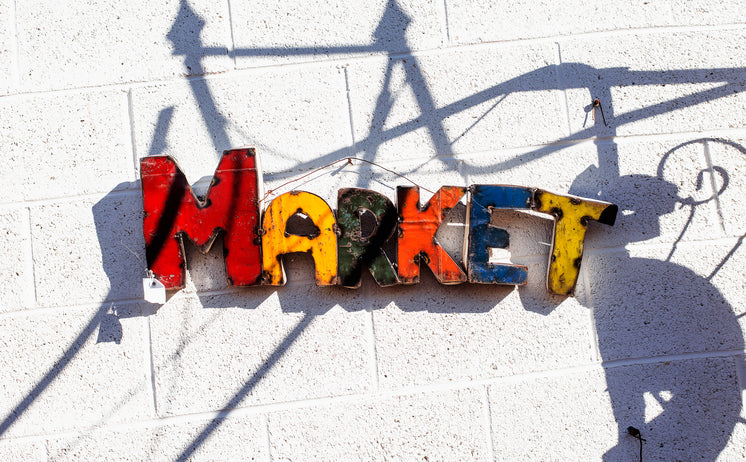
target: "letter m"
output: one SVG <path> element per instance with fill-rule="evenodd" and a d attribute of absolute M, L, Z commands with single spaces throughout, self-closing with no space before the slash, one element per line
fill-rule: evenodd
<path fill-rule="evenodd" d="M 259 284 L 261 277 L 261 245 L 256 234 L 259 224 L 260 211 L 258 203 L 261 172 L 258 168 L 256 155 L 254 147 L 224 151 L 204 199 L 197 197 L 173 158 L 166 156 L 152 156 L 141 159 L 142 190 L 144 211 L 143 226 L 148 267 L 167 289 L 178 289 L 184 286 L 186 264 L 183 237 L 187 237 L 206 253 L 220 233 L 224 232 L 224 253 L 227 277 L 231 285 L 242 286 Z"/>

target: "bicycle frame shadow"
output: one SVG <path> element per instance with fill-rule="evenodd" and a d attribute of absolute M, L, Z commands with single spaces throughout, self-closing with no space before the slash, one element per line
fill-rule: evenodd
<path fill-rule="evenodd" d="M 737 422 L 741 422 L 740 386 L 734 376 L 727 382 L 709 383 L 703 378 L 719 376 L 735 352 L 743 350 L 743 335 L 730 304 L 709 279 L 679 264 L 650 257 L 631 256 L 622 250 L 617 257 L 585 257 L 588 291 L 583 301 L 593 311 L 601 361 L 604 366 L 614 417 L 619 426 L 619 444 L 605 456 L 609 460 L 628 460 L 636 458 L 636 441 L 626 438 L 626 427 L 632 425 L 643 430 L 643 436 L 666 446 L 657 453 L 660 457 L 685 457 L 692 440 L 701 442 L 703 459 L 712 460 L 720 453 Z M 309 170 L 355 152 L 372 162 L 381 144 L 423 127 L 427 129 L 439 156 L 450 157 L 454 155 L 443 120 L 465 109 L 515 93 L 545 89 L 584 88 L 611 105 L 610 86 L 645 81 L 660 83 L 697 83 L 724 77 L 726 84 L 625 114 L 615 114 L 612 106 L 606 106 L 607 127 L 597 124 L 548 145 L 491 165 L 496 172 L 555 154 L 576 142 L 596 136 L 599 167 L 585 171 L 573 184 L 570 193 L 613 201 L 617 197 L 628 197 L 629 191 L 642 191 L 634 204 L 654 203 L 631 217 L 621 216 L 617 229 L 630 229 L 624 225 L 632 219 L 647 226 L 674 209 L 677 187 L 657 177 L 624 177 L 619 173 L 617 148 L 613 140 L 617 127 L 680 108 L 718 99 L 744 87 L 743 69 L 706 69 L 640 72 L 622 68 L 597 69 L 577 62 L 543 67 L 438 108 L 415 57 L 406 66 L 407 83 L 413 86 L 423 117 L 384 129 L 383 122 L 393 107 L 389 88 L 383 88 L 374 108 L 375 123 L 367 137 L 347 148 L 296 164 L 294 170 Z M 314 305 L 299 302 L 298 288 L 278 289 L 258 288 L 238 289 L 227 294 L 194 293 L 203 308 L 257 308 L 271 298 L 283 312 L 297 314 L 294 325 L 287 326 L 268 356 L 218 408 L 222 410 L 179 455 L 178 460 L 187 460 L 211 436 L 233 409 L 242 405 L 316 320 L 339 307 L 351 313 L 382 309 L 392 303 L 407 313 L 415 311 L 485 313 L 511 295 L 511 289 L 465 286 L 448 288 L 448 296 L 458 299 L 470 297 L 477 301 L 467 307 L 433 302 L 441 293 L 427 276 L 420 287 L 376 290 L 372 295 L 370 277 L 354 302 L 346 289 L 314 289 Z M 116 341 L 126 334 L 116 320 L 123 316 L 156 314 L 155 307 L 145 307 L 143 312 L 111 311 L 111 303 L 105 302 L 54 365 L 0 424 L 1 436 L 63 370 L 85 342 L 98 331 L 100 341 Z M 344 47 L 230 50 L 236 56 L 247 55 L 381 52 L 411 55 L 402 31 L 408 24 L 395 2 L 388 3 L 372 45 Z M 110 214 L 121 192 L 112 192 L 93 207 L 106 274 L 115 288 L 140 270 L 124 274 L 111 257 L 117 220 L 100 219 Z M 226 124 L 205 78 L 188 80 L 218 152 L 231 146 Z M 197 27 L 190 31 L 174 29 L 174 55 L 182 55 L 194 75 L 202 74 L 201 57 L 227 50 L 203 48 Z M 518 291 L 526 310 L 546 316 L 564 300 Z M 149 154 L 156 154 L 166 150 L 165 136 L 173 111 L 173 106 L 160 111 Z M 665 410 L 648 422 L 645 418 L 645 404 L 649 394 L 657 398 Z M 461 170 L 465 176 L 482 172 L 484 166 L 464 163 Z M 175 361 L 190 341 L 186 335 L 170 358 Z M 659 367 L 671 368 L 662 376 L 646 374 L 645 369 Z M 200 20 L 185 0 L 180 11 Z M 393 62 L 399 58 L 390 57 L 384 80 L 388 85 Z M 309 274 L 309 261 L 297 263 L 300 273 Z M 661 366 L 654 358 L 670 356 L 672 365 Z M 120 221 L 141 220 L 140 216 L 122 214 Z M 653 191 L 666 192 L 655 199 L 641 197 Z M 593 278 L 593 274 L 611 274 L 619 277 Z M 564 74 L 563 87 L 559 88 L 557 73 Z M 307 286 L 309 279 L 302 275 L 297 282 Z M 653 358 L 653 362 L 638 362 L 638 358 Z M 631 294 L 629 287 L 645 289 Z M 706 352 L 716 352 L 706 358 L 699 356 Z M 358 186 L 366 186 L 362 174 Z M 630 296 L 614 298 L 622 292 Z"/>

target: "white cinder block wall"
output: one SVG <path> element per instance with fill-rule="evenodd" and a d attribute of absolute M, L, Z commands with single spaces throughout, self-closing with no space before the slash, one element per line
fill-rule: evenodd
<path fill-rule="evenodd" d="M 5 261 L 0 267 L 0 460 L 432 460 L 639 460 L 639 442 L 625 430 L 631 425 L 642 431 L 644 460 L 742 460 L 746 455 L 746 415 L 743 410 L 746 227 L 741 199 L 746 191 L 746 12 L 741 1 L 541 1 L 401 0 L 385 2 L 201 0 L 153 2 L 0 0 L 0 253 Z M 289 284 L 282 288 L 230 288 L 225 278 L 220 241 L 207 256 L 188 248 L 188 285 L 162 306 L 143 302 L 141 284 L 145 263 L 138 159 L 150 155 L 173 155 L 192 182 L 212 176 L 220 151 L 246 145 L 256 145 L 263 163 L 266 191 L 348 155 L 376 162 L 433 191 L 442 185 L 516 184 L 599 198 L 620 205 L 616 226 L 592 225 L 576 298 L 552 297 L 543 289 L 552 222 L 534 215 L 504 211 L 495 217 L 511 234 L 511 260 L 530 267 L 527 287 L 440 286 L 426 269 L 420 285 L 379 289 L 367 275 L 360 290 L 316 288 L 309 258 L 288 258 Z M 339 187 L 364 187 L 395 197 L 395 186 L 408 183 L 385 170 L 358 162 L 325 169 L 291 186 L 316 193 L 334 206 Z M 460 255 L 459 215 L 438 234 L 449 249 Z M 590 111 L 595 97 L 604 111 Z"/>

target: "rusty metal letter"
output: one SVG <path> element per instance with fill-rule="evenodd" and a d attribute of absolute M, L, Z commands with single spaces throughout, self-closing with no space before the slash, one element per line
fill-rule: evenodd
<path fill-rule="evenodd" d="M 390 286 L 400 283 L 394 266 L 381 248 L 394 234 L 397 224 L 397 212 L 395 206 L 386 196 L 371 190 L 356 188 L 345 188 L 338 191 L 337 223 L 340 229 L 338 240 L 338 269 L 341 286 L 352 288 L 359 288 L 363 264 L 367 266 L 373 277 L 380 286 Z M 375 226 L 372 232 L 364 237 L 361 219 L 366 210 L 375 217 Z"/>
<path fill-rule="evenodd" d="M 419 187 L 405 187 L 399 186 L 397 190 L 397 200 L 399 215 L 398 254 L 398 270 L 401 281 L 405 284 L 415 284 L 419 282 L 420 268 L 420 260 L 425 260 L 439 282 L 443 284 L 456 284 L 466 281 L 466 275 L 460 267 L 436 241 L 435 234 L 447 214 L 460 200 L 464 196 L 466 189 L 462 187 L 448 186 L 441 187 L 433 196 L 423 209 L 419 207 Z"/>
<path fill-rule="evenodd" d="M 184 234 L 206 253 L 220 232 L 224 231 L 224 252 L 227 276 L 230 284 L 238 286 L 254 285 L 260 283 L 262 269 L 260 247 L 255 237 L 260 214 L 258 205 L 259 175 L 257 169 L 256 154 L 253 147 L 224 151 L 204 200 L 198 200 L 174 159 L 168 156 L 152 156 L 141 159 L 142 190 L 144 210 L 143 227 L 148 267 L 167 289 L 183 288 L 186 267 L 183 240 Z"/>
<path fill-rule="evenodd" d="M 584 239 L 587 228 L 588 222 L 592 220 L 612 226 L 614 224 L 617 212 L 617 206 L 607 202 L 592 200 L 573 196 L 556 194 L 541 190 L 536 190 L 534 198 L 534 207 L 537 211 L 553 215 L 555 221 L 550 260 L 548 265 L 547 284 L 547 290 L 551 293 L 561 295 L 573 295 L 578 276 L 582 258 Z"/>
<path fill-rule="evenodd" d="M 300 191 L 291 191 L 275 198 L 266 209 L 263 219 L 263 234 L 262 243 L 264 274 L 264 284 L 280 286 L 285 284 L 285 273 L 281 258 L 283 254 L 298 252 L 309 252 L 314 259 L 316 284 L 320 286 L 329 286 L 337 283 L 337 237 L 335 233 L 336 224 L 334 214 L 326 202 L 318 196 L 311 193 Z M 313 235 L 297 235 L 288 233 L 286 228 L 289 219 L 298 213 L 309 218 L 319 230 Z"/>
<path fill-rule="evenodd" d="M 471 185 L 471 198 L 469 202 L 469 237 L 467 257 L 467 267 L 469 282 L 476 283 L 516 285 L 525 285 L 527 278 L 527 267 L 520 265 L 489 262 L 489 248 L 507 248 L 509 244 L 509 233 L 505 230 L 491 225 L 491 212 L 495 209 L 530 209 L 533 197 L 533 191 L 529 188 L 514 186 L 492 185 Z"/>

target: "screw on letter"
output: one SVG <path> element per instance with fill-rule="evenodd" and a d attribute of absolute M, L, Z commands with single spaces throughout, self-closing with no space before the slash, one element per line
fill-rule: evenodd
<path fill-rule="evenodd" d="M 606 122 L 602 107 L 598 98 L 597 98 L 593 100 L 591 109 L 592 115 L 593 120 L 595 121 L 595 109 L 597 108 L 600 110 L 602 117 L 603 122 L 605 126 L 608 126 Z"/>

